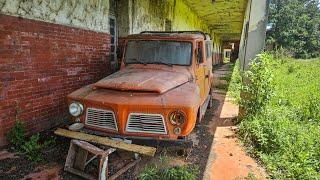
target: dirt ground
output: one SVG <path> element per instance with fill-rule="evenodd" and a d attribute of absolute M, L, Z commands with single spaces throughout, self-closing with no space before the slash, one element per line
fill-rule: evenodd
<path fill-rule="evenodd" d="M 82 179 L 77 176 L 63 171 L 63 168 L 69 147 L 70 139 L 61 137 L 57 137 L 55 146 L 51 148 L 43 150 L 44 157 L 44 161 L 35 163 L 27 160 L 23 154 L 16 153 L 13 147 L 8 146 L 1 149 L 0 152 L 0 179 L 30 179 L 43 178 L 45 177 L 51 179 Z M 139 172 L 146 166 L 153 164 L 157 164 L 163 167 L 168 167 L 187 164 L 194 164 L 198 165 L 200 171 L 199 178 L 200 180 L 201 178 L 206 166 L 206 162 L 209 154 L 212 142 L 212 135 L 209 131 L 208 125 L 212 116 L 215 107 L 209 110 L 201 124 L 197 125 L 192 135 L 196 142 L 195 146 L 187 156 L 179 155 L 178 150 L 168 150 L 162 147 L 157 148 L 157 152 L 156 156 L 152 158 L 146 157 L 142 157 L 142 161 L 117 179 L 136 179 Z M 133 153 L 130 153 L 121 151 L 112 155 L 109 160 L 110 164 L 109 172 L 113 172 L 117 169 L 122 166 L 131 159 L 133 159 Z M 42 138 L 45 138 L 54 134 L 52 129 L 41 134 Z M 169 160 L 169 162 L 163 162 L 161 158 Z"/>

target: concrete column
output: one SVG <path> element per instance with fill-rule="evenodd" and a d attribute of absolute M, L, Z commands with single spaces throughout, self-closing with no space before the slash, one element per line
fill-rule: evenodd
<path fill-rule="evenodd" d="M 250 61 L 255 58 L 257 54 L 258 54 L 264 49 L 266 33 L 267 17 L 267 13 L 269 2 L 269 0 L 249 0 L 246 11 L 241 39 L 239 57 L 240 63 L 240 67 L 242 71 L 247 69 Z"/>

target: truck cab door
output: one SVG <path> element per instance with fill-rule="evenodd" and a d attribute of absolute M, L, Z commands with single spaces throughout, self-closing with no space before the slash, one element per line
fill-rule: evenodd
<path fill-rule="evenodd" d="M 209 95 L 209 94 L 211 87 L 213 79 L 212 68 L 212 42 L 210 41 L 206 41 L 205 48 L 206 62 L 205 71 L 204 69 L 205 77 L 205 94 L 206 96 Z"/>
<path fill-rule="evenodd" d="M 206 66 L 204 50 L 204 45 L 203 41 L 200 41 L 196 43 L 196 48 L 195 52 L 196 64 L 195 69 L 196 83 L 198 86 L 200 90 L 201 103 L 205 103 L 204 102 L 206 98 L 206 90 L 205 86 L 206 82 L 205 74 Z"/>

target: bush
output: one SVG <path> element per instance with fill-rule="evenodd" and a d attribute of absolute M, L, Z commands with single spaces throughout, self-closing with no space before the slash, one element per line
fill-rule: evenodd
<path fill-rule="evenodd" d="M 24 126 L 22 122 L 17 121 L 10 131 L 8 132 L 7 137 L 10 143 L 11 143 L 17 148 L 19 148 L 24 144 L 25 140 L 25 130 Z"/>
<path fill-rule="evenodd" d="M 38 135 L 40 134 L 36 134 L 36 135 L 31 136 L 29 140 L 23 144 L 22 149 L 26 156 L 28 160 L 34 161 L 34 162 L 43 160 L 43 157 L 41 151 L 45 146 L 39 143 L 40 136 Z"/>
<path fill-rule="evenodd" d="M 273 82 L 273 75 L 271 71 L 272 59 L 270 55 L 266 54 L 262 54 L 255 58 L 249 65 L 250 69 L 243 74 L 243 80 L 244 82 L 241 88 L 241 92 L 245 98 L 241 99 L 240 104 L 245 110 L 244 115 L 248 114 L 255 114 L 262 111 L 266 105 L 270 100 L 273 94 L 274 85 Z"/>
<path fill-rule="evenodd" d="M 34 162 L 43 160 L 42 152 L 40 151 L 45 148 L 54 145 L 55 141 L 55 137 L 48 138 L 47 140 L 42 143 L 40 143 L 40 135 L 36 134 L 32 136 L 28 139 L 25 136 L 25 129 L 22 123 L 20 122 L 16 122 L 12 129 L 11 129 L 7 135 L 7 137 L 9 140 L 15 147 L 20 153 L 25 154 L 27 159 Z"/>
<path fill-rule="evenodd" d="M 315 122 L 320 124 L 320 97 L 318 97 L 314 95 L 310 95 L 308 98 L 308 100 L 304 106 L 302 107 L 301 108 L 300 113 L 301 115 L 303 120 L 308 121 Z"/>
<path fill-rule="evenodd" d="M 320 179 L 320 94 L 320 73 L 318 69 L 320 68 L 320 60 L 299 61 L 290 59 L 282 60 L 271 60 L 270 63 L 257 63 L 256 59 L 250 71 L 245 73 L 250 82 L 242 88 L 252 95 L 246 100 L 241 100 L 249 109 L 239 125 L 239 129 L 238 133 L 242 142 L 247 146 L 248 150 L 262 161 L 272 178 L 279 179 Z M 271 87 L 265 84 L 266 82 L 275 83 Z"/>
<path fill-rule="evenodd" d="M 320 178 L 320 141 L 318 137 L 320 137 L 320 132 L 319 127 L 309 124 L 302 123 L 298 121 L 293 121 L 280 112 L 271 111 L 267 113 L 251 117 L 241 123 L 239 133 L 244 143 L 252 146 L 250 152 L 254 154 L 262 160 L 272 177 L 284 179 L 313 179 Z"/>

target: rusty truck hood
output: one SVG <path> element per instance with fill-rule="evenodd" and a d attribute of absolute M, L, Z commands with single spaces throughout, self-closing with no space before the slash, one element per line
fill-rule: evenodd
<path fill-rule="evenodd" d="M 189 74 L 184 72 L 170 71 L 159 69 L 131 69 L 127 68 L 129 69 L 124 69 L 117 72 L 101 80 L 94 84 L 94 87 L 99 88 L 118 90 L 125 91 L 137 91 L 161 93 L 167 92 L 167 91 L 183 84 L 189 81 Z"/>

